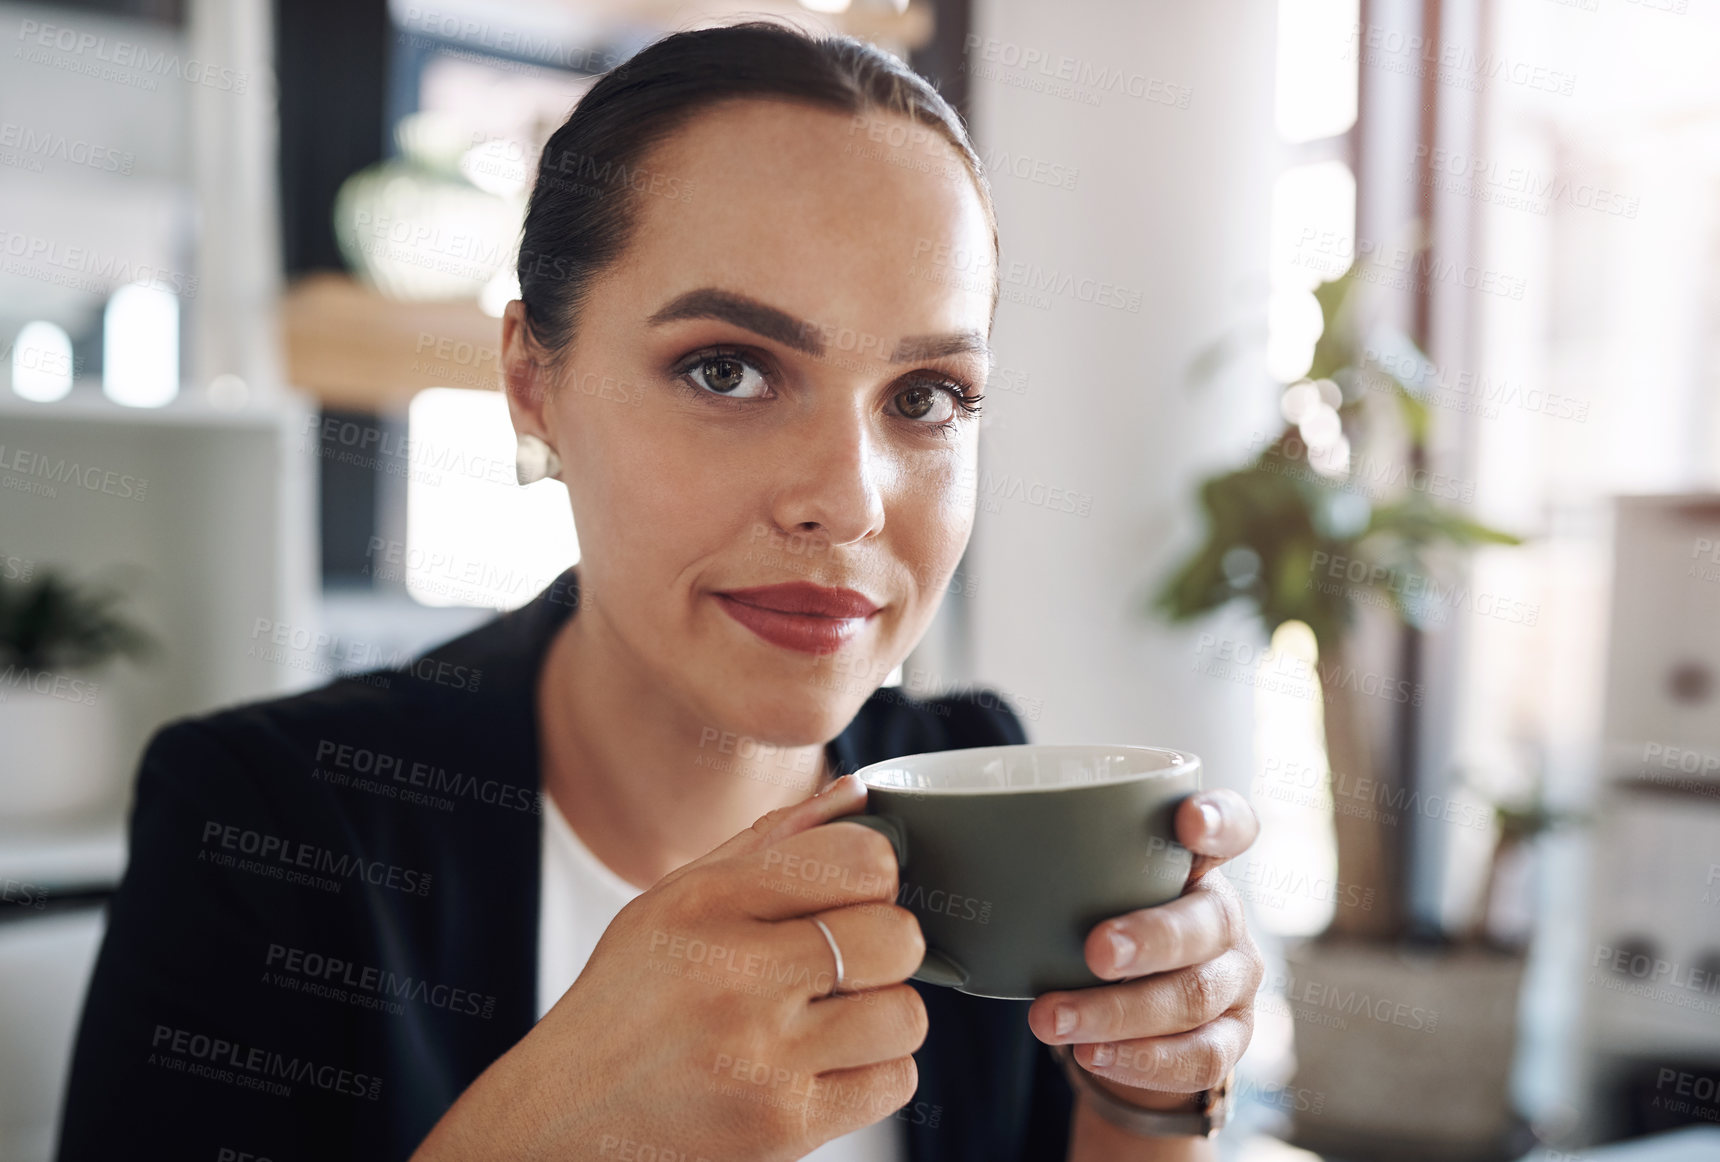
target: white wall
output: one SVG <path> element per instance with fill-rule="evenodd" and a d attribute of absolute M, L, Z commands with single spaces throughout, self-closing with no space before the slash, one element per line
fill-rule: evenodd
<path fill-rule="evenodd" d="M 1273 123 L 1275 3 L 1116 3 L 1073 10 L 1027 0 L 981 0 L 974 8 L 976 45 L 967 54 L 976 142 L 988 160 L 999 151 L 1077 170 L 1073 191 L 1010 175 L 994 176 L 1006 284 L 993 335 L 998 367 L 1028 378 L 1025 392 L 989 391 L 981 457 L 992 486 L 1020 480 L 1091 496 L 1089 517 L 1004 496 L 982 506 L 969 561 L 977 583 L 967 611 L 973 677 L 1001 689 L 1022 707 L 1035 741 L 1115 741 L 1186 747 L 1206 759 L 1208 784 L 1247 788 L 1252 775 L 1252 689 L 1194 671 L 1201 631 L 1259 641 L 1259 631 L 1238 615 L 1196 628 L 1169 627 L 1143 611 L 1146 596 L 1200 537 L 1194 489 L 1199 478 L 1244 462 L 1253 431 L 1276 431 L 1276 395 L 1261 364 L 1270 193 L 1276 150 Z M 1206 344 L 1253 319 L 1248 351 L 1215 381 L 1195 388 L 1187 365 Z M 1074 278 L 1075 293 L 1043 293 L 1049 304 L 1010 302 L 1010 263 L 1019 261 Z M 1084 277 L 1116 283 L 1141 296 L 1138 313 L 1079 300 Z M 1061 73 L 1074 77 L 1071 96 L 1033 90 Z M 1120 72 L 1125 88 L 1106 86 Z"/>

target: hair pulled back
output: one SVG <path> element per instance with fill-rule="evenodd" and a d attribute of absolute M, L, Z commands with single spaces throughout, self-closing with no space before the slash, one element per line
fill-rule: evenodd
<path fill-rule="evenodd" d="M 721 101 L 746 98 L 790 100 L 850 115 L 893 113 L 938 133 L 956 148 L 974 179 L 997 244 L 996 221 L 984 168 L 958 115 L 932 86 L 893 55 L 846 36 L 816 38 L 783 24 L 753 21 L 675 33 L 654 42 L 597 80 L 544 147 L 526 214 L 517 266 L 529 338 L 555 361 L 571 347 L 584 303 L 597 276 L 625 253 L 638 217 L 639 198 L 650 192 L 682 197 L 675 184 L 686 180 L 648 171 L 642 163 L 650 151 L 699 113 Z"/>

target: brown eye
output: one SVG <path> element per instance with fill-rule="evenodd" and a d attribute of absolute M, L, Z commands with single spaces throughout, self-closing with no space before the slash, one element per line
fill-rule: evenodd
<path fill-rule="evenodd" d="M 726 356 L 719 356 L 705 361 L 702 366 L 705 385 L 714 391 L 725 394 L 731 393 L 740 386 L 744 379 L 744 366 L 740 360 Z"/>
<path fill-rule="evenodd" d="M 913 387 L 898 393 L 896 397 L 898 408 L 903 415 L 909 418 L 919 419 L 927 414 L 935 401 L 936 390 L 926 387 Z"/>
<path fill-rule="evenodd" d="M 769 395 L 769 386 L 765 375 L 754 362 L 738 354 L 719 352 L 704 356 L 686 365 L 681 378 L 697 391 L 719 394 L 732 399 L 759 399 Z"/>
<path fill-rule="evenodd" d="M 917 420 L 926 420 L 933 424 L 943 424 L 953 420 L 955 412 L 954 396 L 946 389 L 933 385 L 919 384 L 899 390 L 893 397 L 894 405 L 898 413 L 906 418 Z"/>

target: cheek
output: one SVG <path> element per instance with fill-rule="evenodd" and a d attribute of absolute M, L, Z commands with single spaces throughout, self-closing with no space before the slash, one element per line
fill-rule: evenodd
<path fill-rule="evenodd" d="M 574 504 L 583 555 L 602 561 L 620 561 L 673 573 L 735 538 L 737 528 L 744 536 L 754 506 L 748 488 L 756 488 L 756 481 L 724 479 L 723 468 L 676 436 L 674 426 L 652 422 L 648 403 L 642 414 L 577 414 L 569 418 L 578 425 L 579 462 L 566 473 Z"/>
<path fill-rule="evenodd" d="M 966 546 L 974 522 L 976 486 L 971 457 L 953 458 L 947 463 L 917 465 L 903 475 L 904 484 L 885 527 L 893 526 L 896 549 L 913 567 L 913 574 L 924 582 L 926 588 L 941 588 L 954 570 Z"/>

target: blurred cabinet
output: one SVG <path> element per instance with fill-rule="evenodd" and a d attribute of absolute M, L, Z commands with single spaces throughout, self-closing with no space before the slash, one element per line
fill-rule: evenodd
<path fill-rule="evenodd" d="M 1616 505 L 1606 693 L 1590 872 L 1589 934 L 1582 963 L 1588 1099 L 1580 1105 L 1593 1113 L 1592 1132 L 1603 1138 L 1679 1124 L 1680 1080 L 1695 1070 L 1720 1078 L 1720 494 L 1620 497 Z"/>

